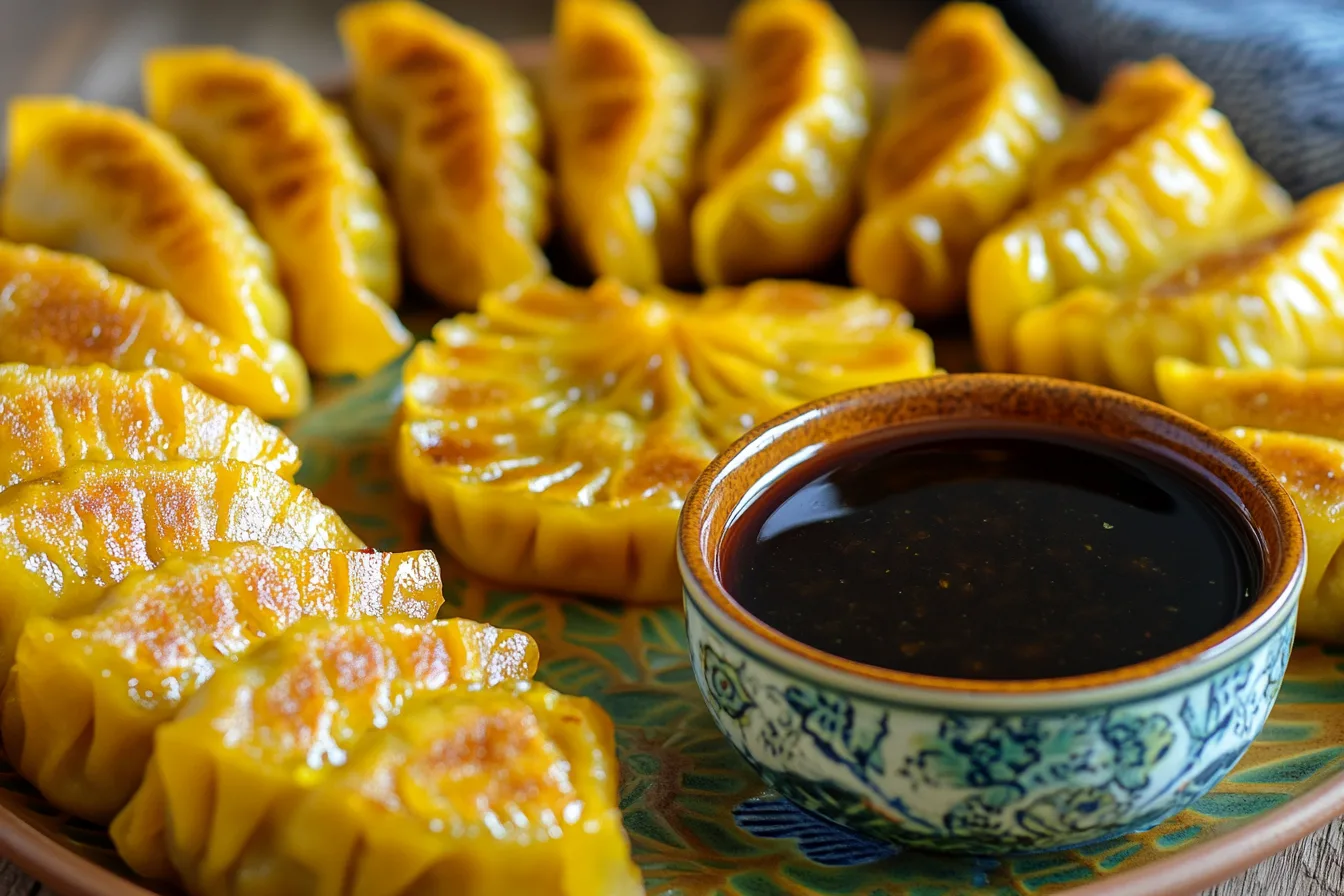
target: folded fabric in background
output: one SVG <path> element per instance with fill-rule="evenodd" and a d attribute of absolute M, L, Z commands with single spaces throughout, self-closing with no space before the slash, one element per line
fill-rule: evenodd
<path fill-rule="evenodd" d="M 1053 72 L 1062 91 L 1082 99 L 1092 99 L 1108 73 L 1118 64 L 1165 54 L 1175 56 L 1216 91 L 1215 105 L 1227 115 L 1252 155 L 1296 197 L 1344 180 L 1344 0 L 997 0 L 1009 24 Z"/>

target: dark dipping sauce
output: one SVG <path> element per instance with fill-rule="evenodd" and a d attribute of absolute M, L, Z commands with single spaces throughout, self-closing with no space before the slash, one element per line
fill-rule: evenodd
<path fill-rule="evenodd" d="M 730 525 L 721 570 L 726 589 L 745 610 L 782 634 L 836 656 L 892 670 L 963 679 L 1014 680 L 1075 676 L 1128 666 L 1191 645 L 1228 624 L 1249 606 L 1260 586 L 1258 554 L 1249 521 L 1232 499 L 1172 462 L 1045 427 L 1007 425 L 970 432 L 934 429 L 824 450 L 767 487 Z"/>

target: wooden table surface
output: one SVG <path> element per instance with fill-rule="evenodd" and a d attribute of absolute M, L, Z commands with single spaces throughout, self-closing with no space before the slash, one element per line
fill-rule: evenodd
<path fill-rule="evenodd" d="M 0 100 L 21 93 L 74 93 L 93 100 L 138 106 L 139 61 L 144 50 L 170 43 L 227 43 L 254 53 L 274 56 L 320 83 L 339 78 L 344 69 L 332 22 L 342 0 L 0 0 Z M 1339 896 L 1344 893 L 1344 820 L 1339 820 L 1239 877 L 1207 892 L 1206 896 Z M 832 0 L 865 45 L 900 48 L 921 19 L 937 4 L 932 0 Z M 549 30 L 551 0 L 438 0 L 434 5 L 500 39 L 538 35 Z M 733 4 L 727 0 L 641 0 L 659 26 L 672 34 L 722 34 Z M 0 862 L 0 896 L 53 896 L 50 892 L 7 863 Z"/>

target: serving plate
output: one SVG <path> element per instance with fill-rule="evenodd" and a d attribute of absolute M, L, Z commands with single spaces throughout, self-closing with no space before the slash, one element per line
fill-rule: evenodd
<path fill-rule="evenodd" d="M 1329 821 L 1344 807 L 1344 650 L 1301 644 L 1294 651 L 1279 699 L 1264 731 L 1226 780 L 1193 807 L 1150 831 L 1076 850 L 995 861 L 922 855 L 867 841 L 800 811 L 770 793 L 715 728 L 692 678 L 681 607 L 633 607 L 510 590 L 465 575 L 444 556 L 445 615 L 463 615 L 532 633 L 542 650 L 538 678 L 563 691 L 593 697 L 615 721 L 622 769 L 621 803 L 636 859 L 652 896 L 898 896 L 951 896 L 968 893 L 1025 896 L 1069 890 L 1077 896 L 1198 892 L 1255 864 Z M 399 401 L 399 371 L 393 366 L 368 380 L 318 383 L 313 409 L 286 427 L 304 456 L 298 480 L 340 513 L 369 544 L 384 551 L 433 546 L 423 512 L 402 496 L 393 475 L 389 429 Z M 70 896 L 147 896 L 178 891 L 135 879 L 114 854 L 104 829 L 58 813 L 0 759 L 0 852 L 60 893 Z M 985 739 L 966 760 L 988 768 L 1034 747 L 1005 737 Z M 965 335 L 954 330 L 938 339 L 938 363 L 951 370 L 967 370 L 972 354 Z M 889 84 L 899 66 L 898 56 L 874 52 L 868 55 L 876 84 Z M 509 47 L 524 68 L 544 61 L 548 44 L 539 40 Z M 712 66 L 723 58 L 721 40 L 686 40 L 693 51 Z M 409 321 L 422 337 L 438 315 L 422 309 Z M 1060 825 L 1087 823 L 1083 816 L 1060 815 Z"/>

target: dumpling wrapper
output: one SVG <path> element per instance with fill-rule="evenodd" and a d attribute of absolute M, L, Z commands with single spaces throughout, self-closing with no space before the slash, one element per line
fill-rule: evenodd
<path fill-rule="evenodd" d="M 153 878 L 179 877 L 190 892 L 204 896 L 255 896 L 303 893 L 311 873 L 284 849 L 283 834 L 292 827 L 292 811 L 303 796 L 347 761 L 351 750 L 370 732 L 389 723 L 417 693 L 439 690 L 452 683 L 494 684 L 533 676 L 538 658 L 535 642 L 527 635 L 463 619 L 414 624 L 367 620 L 348 622 L 308 619 L 265 641 L 234 664 L 221 669 L 189 700 L 175 719 L 156 729 L 152 758 L 142 785 L 110 828 L 118 852 L 137 873 Z"/>
<path fill-rule="evenodd" d="M 108 590 L 91 614 L 60 620 L 34 617 L 24 627 L 3 700 L 4 747 L 7 758 L 54 806 L 83 818 L 105 824 L 126 804 L 144 775 L 156 726 L 168 720 L 221 667 L 234 662 L 255 644 L 308 617 L 339 619 L 402 618 L 408 621 L 433 619 L 443 601 L 438 563 L 430 551 L 394 554 L 267 547 L 255 544 L 216 544 L 210 551 L 169 558 L 153 570 L 133 574 Z"/>
<path fill-rule="evenodd" d="M 1158 393 L 1164 404 L 1209 426 L 1220 429 L 1237 426 L 1284 431 L 1339 440 L 1344 438 L 1344 368 L 1294 369 L 1214 368 L 1175 358 L 1161 358 L 1156 365 L 1155 376 Z"/>
<path fill-rule="evenodd" d="M 182 142 L 243 208 L 271 248 L 293 315 L 294 342 L 311 368 L 326 375 L 372 373 L 403 353 L 412 340 L 391 306 L 400 296 L 400 278 L 396 228 L 382 191 L 342 113 L 328 105 L 306 81 L 280 64 L 219 47 L 153 51 L 144 61 L 145 103 L 151 120 Z"/>
<path fill-rule="evenodd" d="M 8 126 L 9 156 L 0 209 L 3 219 L 0 229 L 9 239 L 87 255 L 126 277 L 173 294 L 191 316 L 231 339 L 259 347 L 274 339 L 289 340 L 290 312 L 276 281 L 274 259 L 244 214 L 173 138 L 131 112 L 63 97 L 31 97 L 10 101 Z"/>
<path fill-rule="evenodd" d="M 103 365 L 66 368 L 51 368 L 18 364 L 0 364 L 0 491 L 16 484 L 50 475 L 70 465 L 86 461 L 158 461 L 228 459 L 260 465 L 290 480 L 300 464 L 298 449 L 280 430 L 266 423 L 250 411 L 209 396 L 168 370 L 120 372 Z"/>
<path fill-rule="evenodd" d="M 230 461 L 151 463 L 121 461 L 77 464 L 47 478 L 17 485 L 0 493 L 0 678 L 7 677 L 13 664 L 15 646 L 25 623 L 33 617 L 67 618 L 90 612 L 109 587 L 137 571 L 152 569 L 171 556 L 207 550 L 219 542 L 254 543 L 283 547 L 356 550 L 365 547 L 334 512 L 309 492 L 256 465 Z"/>
<path fill-rule="evenodd" d="M 83 257 L 0 241 L 0 361 L 56 367 L 102 363 L 123 371 L 159 367 L 174 371 L 209 394 L 247 407 L 266 419 L 291 417 L 306 409 L 310 400 L 308 373 L 298 354 L 284 342 L 272 341 L 259 348 L 226 337 L 187 316 L 172 295 L 138 285 Z"/>

